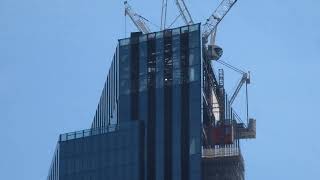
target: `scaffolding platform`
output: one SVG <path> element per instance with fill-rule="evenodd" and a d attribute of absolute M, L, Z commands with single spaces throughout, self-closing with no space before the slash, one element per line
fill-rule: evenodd
<path fill-rule="evenodd" d="M 243 180 L 245 179 L 244 174 L 245 169 L 244 168 L 244 162 L 243 158 L 241 154 L 237 155 L 226 156 L 208 157 L 202 157 L 202 164 L 203 170 L 202 168 L 203 174 L 203 180 Z"/>

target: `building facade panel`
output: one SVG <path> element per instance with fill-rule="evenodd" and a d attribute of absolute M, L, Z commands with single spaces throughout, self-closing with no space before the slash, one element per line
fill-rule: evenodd
<path fill-rule="evenodd" d="M 126 180 L 128 179 L 139 180 L 144 176 L 140 173 L 143 164 L 140 162 L 145 158 L 141 156 L 141 146 L 143 139 L 143 129 L 144 131 L 143 123 L 136 122 L 132 123 L 124 123 L 123 125 L 109 126 L 86 130 L 67 134 L 66 138 L 60 138 L 58 148 L 59 156 L 57 156 L 59 164 L 59 176 L 55 179 L 50 177 L 54 176 L 49 176 L 48 180 L 95 180 L 113 179 Z M 83 135 L 89 131 L 89 135 Z M 51 173 L 55 176 L 56 173 Z M 69 137 L 74 136 L 73 139 Z"/>

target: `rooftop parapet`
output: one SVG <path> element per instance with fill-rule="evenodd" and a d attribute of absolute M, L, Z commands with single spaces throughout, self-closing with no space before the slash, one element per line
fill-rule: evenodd
<path fill-rule="evenodd" d="M 59 142 L 62 142 L 71 140 L 78 139 L 91 136 L 109 133 L 117 131 L 121 129 L 122 130 L 130 129 L 130 128 L 138 126 L 141 123 L 137 122 L 132 122 L 134 123 L 127 123 L 121 124 L 111 125 L 95 128 L 88 129 L 77 131 L 61 134 L 59 137 Z"/>

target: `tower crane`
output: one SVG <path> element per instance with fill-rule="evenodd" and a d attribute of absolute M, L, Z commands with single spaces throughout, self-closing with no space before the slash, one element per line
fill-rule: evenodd
<path fill-rule="evenodd" d="M 202 41 L 204 49 L 209 60 L 217 60 L 222 56 L 223 52 L 222 48 L 216 45 L 215 44 L 216 30 L 218 25 L 225 16 L 230 10 L 237 1 L 238 0 L 223 0 L 216 9 L 213 13 L 207 20 L 203 26 Z M 185 0 L 175 0 L 177 6 L 184 21 L 186 25 L 190 25 L 195 23 L 194 22 L 190 13 L 184 1 Z M 207 44 L 211 35 L 210 42 L 207 47 Z"/>
<path fill-rule="evenodd" d="M 145 34 L 150 33 L 151 31 L 149 27 L 147 25 L 145 21 L 149 21 L 140 15 L 134 12 L 134 11 L 130 5 L 129 5 L 127 1 L 124 1 L 125 9 L 125 15 L 128 15 L 138 29 L 140 31 Z"/>
<path fill-rule="evenodd" d="M 215 46 L 215 42 L 216 30 L 218 25 L 225 16 L 230 10 L 237 1 L 238 0 L 223 0 L 216 9 L 213 13 L 207 20 L 203 26 L 202 41 L 204 49 L 209 60 L 217 60 L 222 56 L 223 52 L 222 48 L 216 45 Z M 211 35 L 210 43 L 207 46 L 207 44 Z"/>
<path fill-rule="evenodd" d="M 249 139 L 256 138 L 256 120 L 252 118 L 249 118 L 248 96 L 247 85 L 250 84 L 250 72 L 245 72 L 231 65 L 226 62 L 221 60 L 217 60 L 217 62 L 231 69 L 236 72 L 241 74 L 242 76 L 239 82 L 236 87 L 235 91 L 233 92 L 231 97 L 229 101 L 230 106 L 231 106 L 238 95 L 243 85 L 245 85 L 246 91 L 246 114 L 247 124 L 235 122 L 237 123 L 237 125 L 235 130 L 237 131 L 236 136 L 237 139 Z"/>
<path fill-rule="evenodd" d="M 209 53 L 209 59 L 217 60 L 218 58 L 213 55 L 222 55 L 222 49 L 217 48 L 214 44 L 215 34 L 216 29 L 218 25 L 225 16 L 230 10 L 237 1 L 238 0 L 222 0 L 222 1 L 212 14 L 207 20 L 203 26 L 202 41 L 203 39 L 203 47 L 207 44 L 211 34 L 211 41 L 207 48 L 206 48 Z M 128 15 L 140 32 L 145 33 L 150 33 L 151 31 L 147 24 L 148 20 L 140 15 L 134 12 L 134 11 L 127 1 L 124 1 L 125 9 L 125 14 Z M 177 6 L 184 21 L 186 25 L 194 24 L 192 17 L 184 1 L 185 0 L 175 0 Z M 166 20 L 166 14 L 167 0 L 163 0 L 162 11 L 164 11 Z M 160 22 L 163 24 L 163 20 Z"/>
<path fill-rule="evenodd" d="M 240 81 L 237 86 L 235 91 L 232 95 L 230 101 L 229 100 L 230 105 L 232 105 L 239 92 L 244 84 L 250 84 L 250 72 L 246 72 L 248 73 L 243 73 Z"/>
<path fill-rule="evenodd" d="M 176 4 L 180 12 L 180 14 L 182 17 L 186 25 L 190 25 L 195 23 L 194 22 L 190 13 L 190 12 L 186 6 L 185 2 L 183 1 L 185 0 L 175 0 L 176 2 Z"/>
<path fill-rule="evenodd" d="M 226 62 L 221 60 L 218 60 L 216 61 L 223 65 L 242 75 L 242 76 L 239 82 L 236 87 L 236 88 L 231 97 L 229 101 L 230 105 L 232 105 L 238 94 L 244 84 L 246 84 L 247 87 L 247 84 L 250 84 L 250 72 L 245 72 L 231 65 Z"/>
<path fill-rule="evenodd" d="M 216 30 L 217 26 L 225 16 L 230 10 L 237 1 L 238 0 L 223 0 L 216 9 L 213 13 L 207 20 L 205 24 L 203 26 L 203 31 L 202 36 L 203 42 L 205 45 L 208 41 L 210 35 Z"/>

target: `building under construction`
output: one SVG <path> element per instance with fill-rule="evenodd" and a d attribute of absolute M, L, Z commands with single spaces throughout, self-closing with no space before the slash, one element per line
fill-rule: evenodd
<path fill-rule="evenodd" d="M 135 12 L 129 4 L 125 1 L 125 11 L 139 31 L 131 33 L 129 38 L 120 39 L 113 58 L 92 125 L 89 129 L 60 135 L 47 180 L 103 180 L 107 179 L 120 180 L 244 180 L 244 162 L 241 154 L 240 139 L 256 138 L 256 121 L 247 115 L 245 123 L 238 116 L 232 105 L 242 87 L 250 83 L 250 74 L 240 70 L 223 61 L 219 60 L 222 55 L 222 48 L 216 45 L 214 40 L 217 26 L 237 0 L 223 0 L 214 12 L 203 25 L 194 22 L 183 0 L 175 1 L 185 25 L 175 28 L 166 28 L 166 13 L 167 1 L 163 1 L 161 31 L 152 32 L 148 26 L 148 20 Z M 214 70 L 215 63 L 219 63 L 241 74 L 241 78 L 234 93 L 228 96 L 224 86 L 224 69 Z"/>

